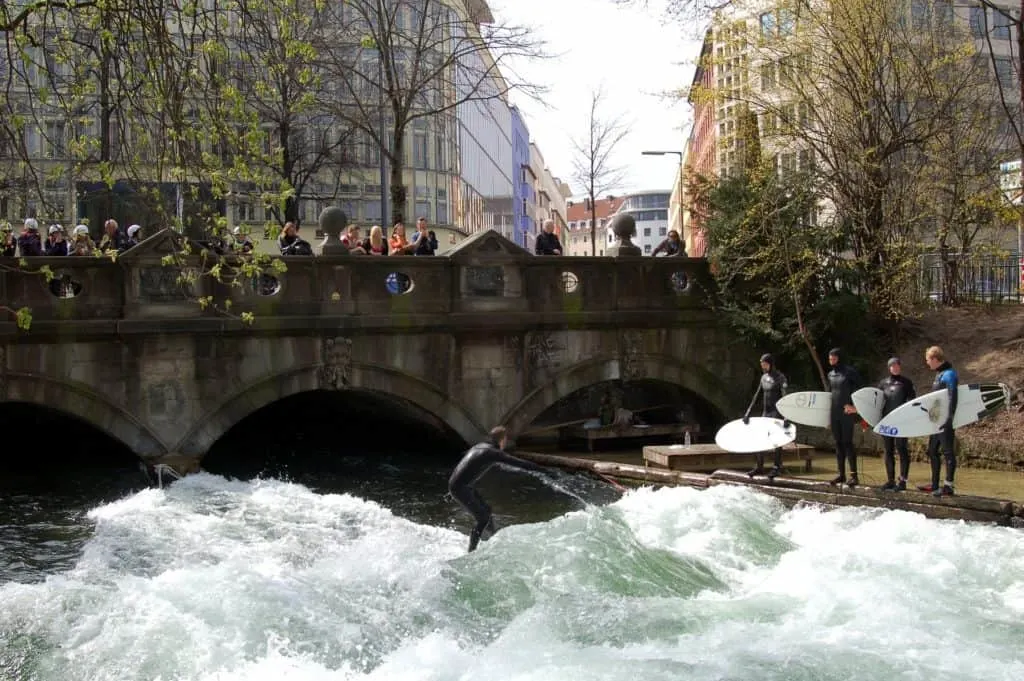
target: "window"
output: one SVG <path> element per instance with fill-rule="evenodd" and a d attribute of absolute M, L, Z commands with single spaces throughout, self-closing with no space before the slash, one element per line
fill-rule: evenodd
<path fill-rule="evenodd" d="M 652 249 L 652 248 L 650 244 L 645 244 L 644 246 L 644 250 L 645 254 L 650 254 Z"/>
<path fill-rule="evenodd" d="M 760 15 L 759 19 L 760 23 L 760 29 L 761 37 L 764 38 L 773 37 L 776 33 L 776 19 L 773 12 L 767 12 Z"/>
<path fill-rule="evenodd" d="M 780 8 L 778 12 L 778 34 L 781 36 L 791 36 L 795 31 L 795 17 L 792 11 L 786 8 Z"/>
<path fill-rule="evenodd" d="M 761 87 L 762 90 L 767 91 L 773 89 L 776 85 L 776 65 L 772 62 L 768 62 L 761 65 L 760 69 Z"/>
<path fill-rule="evenodd" d="M 415 206 L 415 213 L 417 218 L 421 216 L 426 218 L 430 222 L 434 222 L 431 213 L 431 206 L 430 202 L 416 201 Z"/>
<path fill-rule="evenodd" d="M 970 24 L 972 36 L 976 38 L 983 38 L 985 35 L 986 22 L 985 17 L 985 8 L 978 6 L 974 6 L 970 8 Z"/>
<path fill-rule="evenodd" d="M 1011 20 L 1007 17 L 998 12 L 994 12 L 991 18 L 992 20 L 992 37 L 996 39 L 1001 39 L 1010 40 L 1010 34 Z"/>
<path fill-rule="evenodd" d="M 923 29 L 927 27 L 929 23 L 929 19 L 930 9 L 928 5 L 928 0 L 912 0 L 911 7 L 911 14 L 912 26 L 916 29 Z"/>
<path fill-rule="evenodd" d="M 1005 89 L 1013 88 L 1015 77 L 1013 64 L 1010 58 L 1004 57 L 997 57 L 995 60 L 995 68 L 997 77 L 1001 87 Z"/>
<path fill-rule="evenodd" d="M 652 232 L 651 228 L 646 226 L 643 230 L 643 236 L 646 237 L 650 237 Z"/>
<path fill-rule="evenodd" d="M 375 222 L 379 222 L 382 217 L 381 203 L 378 199 L 377 201 L 363 201 L 363 218 L 368 221 Z"/>
<path fill-rule="evenodd" d="M 659 236 L 666 236 L 667 234 L 667 227 L 660 227 L 658 231 Z"/>
<path fill-rule="evenodd" d="M 442 224 L 446 224 L 449 222 L 448 211 L 448 207 L 447 203 L 441 202 L 439 201 L 436 206 L 436 219 L 437 223 Z"/>

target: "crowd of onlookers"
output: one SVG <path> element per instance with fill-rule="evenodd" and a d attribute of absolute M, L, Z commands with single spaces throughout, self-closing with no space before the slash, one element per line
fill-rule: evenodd
<path fill-rule="evenodd" d="M 40 225 L 35 218 L 26 218 L 20 232 L 16 236 L 11 225 L 7 224 L 0 225 L 0 256 L 8 257 L 57 256 L 76 256 L 125 252 L 142 241 L 143 235 L 141 226 L 133 224 L 126 230 L 121 229 L 116 220 L 110 219 L 105 222 L 103 235 L 98 243 L 93 240 L 86 225 L 79 224 L 68 234 L 63 226 L 59 224 L 50 225 L 46 231 L 46 238 L 42 238 Z"/>
<path fill-rule="evenodd" d="M 434 256 L 438 249 L 438 243 L 434 231 L 429 230 L 426 218 L 417 218 L 416 229 L 411 238 L 407 238 L 405 226 L 402 222 L 396 222 L 392 229 L 390 237 L 386 238 L 380 225 L 372 225 L 367 236 L 363 237 L 360 228 L 354 224 L 348 225 L 340 236 L 340 241 L 352 254 L 365 255 L 405 255 Z M 298 235 L 298 226 L 293 222 L 287 222 L 278 238 L 278 244 L 281 255 L 313 255 L 312 246 Z M 237 228 L 234 231 L 234 249 L 243 252 L 250 252 L 255 247 L 245 234 Z"/>
<path fill-rule="evenodd" d="M 541 232 L 537 237 L 535 245 L 535 255 L 553 255 L 558 256 L 563 255 L 563 249 L 558 236 L 555 232 L 555 224 L 553 220 L 545 220 Z M 666 238 L 656 247 L 651 255 L 656 256 L 663 253 L 667 256 L 674 256 L 687 257 L 685 246 L 677 230 L 670 230 Z"/>

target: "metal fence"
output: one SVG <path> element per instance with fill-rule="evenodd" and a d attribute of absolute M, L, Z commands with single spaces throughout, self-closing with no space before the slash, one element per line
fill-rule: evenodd
<path fill-rule="evenodd" d="M 953 267 L 947 270 L 939 254 L 933 253 L 920 256 L 919 296 L 923 300 L 931 301 L 936 304 L 979 303 L 1021 303 L 1021 276 L 1022 264 L 1019 256 L 1016 252 L 1004 255 L 957 254 L 950 256 Z"/>

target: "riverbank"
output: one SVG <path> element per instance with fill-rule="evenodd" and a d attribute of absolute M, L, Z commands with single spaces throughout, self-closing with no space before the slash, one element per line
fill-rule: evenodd
<path fill-rule="evenodd" d="M 810 503 L 831 507 L 846 506 L 875 507 L 919 512 L 929 518 L 963 520 L 1024 528 L 1024 476 L 1017 476 L 1016 485 L 1004 484 L 1012 474 L 984 470 L 964 471 L 965 475 L 958 474 L 958 496 L 937 498 L 914 490 L 898 493 L 879 492 L 876 488 L 885 481 L 880 458 L 862 456 L 860 476 L 861 485 L 853 489 L 832 487 L 826 481 L 835 475 L 819 458 L 810 473 L 800 477 L 779 477 L 772 481 L 762 478 L 750 479 L 742 471 L 719 470 L 709 474 L 667 470 L 644 465 L 642 458 L 635 452 L 619 452 L 607 454 L 568 455 L 518 450 L 516 455 L 543 465 L 590 472 L 605 478 L 617 479 L 628 483 L 706 488 L 724 484 L 751 487 L 791 504 Z M 993 497 L 977 493 L 980 488 L 998 490 L 1006 487 L 1012 493 Z M 912 481 L 921 478 L 912 468 Z"/>

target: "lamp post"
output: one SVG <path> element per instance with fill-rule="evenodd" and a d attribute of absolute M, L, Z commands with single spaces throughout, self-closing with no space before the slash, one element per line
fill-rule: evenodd
<path fill-rule="evenodd" d="M 684 153 L 681 151 L 643 151 L 642 155 L 660 156 L 667 155 L 678 155 L 679 159 L 678 180 L 678 204 L 679 226 L 678 230 L 680 238 L 685 246 L 685 237 L 683 227 L 683 188 L 682 183 L 683 173 Z"/>

